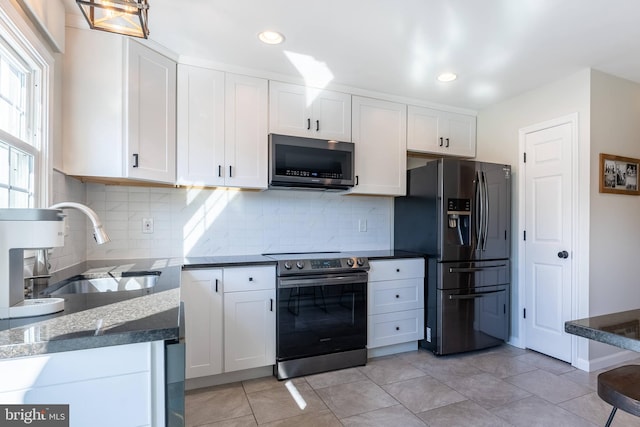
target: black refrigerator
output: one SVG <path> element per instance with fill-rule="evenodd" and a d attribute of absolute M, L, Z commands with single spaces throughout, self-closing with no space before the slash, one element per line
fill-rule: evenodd
<path fill-rule="evenodd" d="M 464 352 L 499 345 L 508 338 L 510 315 L 511 167 L 507 165 L 452 159 L 438 159 L 429 162 L 424 166 L 407 171 L 407 195 L 394 200 L 394 249 L 424 253 L 427 257 L 427 272 L 425 280 L 425 338 L 420 345 L 439 355 Z"/>

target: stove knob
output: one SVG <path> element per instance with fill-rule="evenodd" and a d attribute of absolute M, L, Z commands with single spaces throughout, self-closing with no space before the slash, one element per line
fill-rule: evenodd
<path fill-rule="evenodd" d="M 354 264 L 354 260 L 352 258 L 348 258 L 346 261 L 347 265 L 350 267 L 352 267 Z"/>
<path fill-rule="evenodd" d="M 361 258 L 357 258 L 357 262 L 358 266 L 363 266 L 365 262 L 365 260 Z"/>
<path fill-rule="evenodd" d="M 304 267 L 304 262 L 300 261 L 298 261 L 297 260 L 296 265 L 298 269 L 303 269 Z"/>
<path fill-rule="evenodd" d="M 284 263 L 284 267 L 286 270 L 290 270 L 292 267 L 292 266 L 289 261 L 285 261 Z"/>

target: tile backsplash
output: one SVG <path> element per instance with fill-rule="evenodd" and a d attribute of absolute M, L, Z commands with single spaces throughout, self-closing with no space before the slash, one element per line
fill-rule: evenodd
<path fill-rule="evenodd" d="M 50 252 L 49 260 L 51 265 L 51 271 L 56 271 L 72 265 L 78 264 L 86 259 L 88 224 L 85 215 L 73 209 L 65 209 L 64 212 L 67 216 L 65 220 L 65 246 L 58 248 L 53 248 Z M 51 176 L 52 182 L 52 193 L 51 204 L 67 201 L 85 203 L 86 195 L 85 184 L 75 179 L 66 176 L 60 172 L 54 171 Z"/>
<path fill-rule="evenodd" d="M 106 259 L 164 257 L 241 255 L 274 252 L 333 251 L 389 249 L 392 241 L 393 198 L 352 196 L 313 191 L 285 191 L 273 190 L 261 192 L 218 189 L 186 189 L 114 186 L 82 183 L 86 188 L 86 204 L 98 213 L 112 241 L 104 245 L 97 246 L 88 232 L 86 244 L 87 259 Z M 143 233 L 143 218 L 153 221 L 153 233 Z"/>

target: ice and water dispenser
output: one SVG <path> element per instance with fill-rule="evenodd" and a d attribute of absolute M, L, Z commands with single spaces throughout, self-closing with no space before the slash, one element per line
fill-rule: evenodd
<path fill-rule="evenodd" d="M 467 246 L 471 245 L 471 199 L 448 198 L 447 201 L 447 211 L 448 229 L 455 232 L 458 243 L 462 246 Z"/>

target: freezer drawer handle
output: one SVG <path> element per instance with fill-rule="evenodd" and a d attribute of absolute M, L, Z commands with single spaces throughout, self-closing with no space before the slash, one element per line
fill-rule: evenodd
<path fill-rule="evenodd" d="M 494 294 L 502 292 L 505 292 L 505 290 L 498 290 L 496 291 L 492 291 L 479 293 L 464 295 L 449 295 L 449 300 L 460 300 L 473 299 L 480 298 Z"/>
<path fill-rule="evenodd" d="M 507 264 L 502 264 L 498 265 L 493 265 L 482 267 L 468 267 L 462 268 L 450 267 L 449 269 L 449 273 L 467 273 L 478 272 L 486 270 L 497 269 L 505 268 Z"/>

